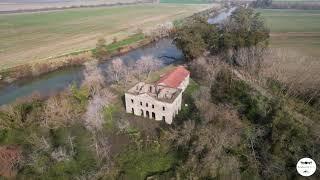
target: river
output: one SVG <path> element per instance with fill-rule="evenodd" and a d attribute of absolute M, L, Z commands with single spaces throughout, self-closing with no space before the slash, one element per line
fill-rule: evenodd
<path fill-rule="evenodd" d="M 13 102 L 20 98 L 28 97 L 34 93 L 38 93 L 42 96 L 49 96 L 61 91 L 69 87 L 72 83 L 80 84 L 84 78 L 83 73 L 84 67 L 82 66 L 80 67 L 67 67 L 57 71 L 51 72 L 50 73 L 26 80 L 19 80 L 12 83 L 0 89 L 0 105 L 8 104 Z M 183 60 L 183 55 L 179 49 L 173 44 L 171 39 L 163 39 L 151 44 L 144 47 L 139 48 L 119 57 L 125 61 L 123 62 L 136 61 L 143 56 L 149 55 L 154 57 L 158 57 L 163 63 L 164 65 L 168 65 L 174 63 L 179 60 Z M 235 8 L 232 8 L 227 11 L 221 13 L 213 18 L 209 18 L 208 22 L 212 24 L 219 23 L 225 19 L 233 12 Z M 103 70 L 107 68 L 110 61 L 104 61 L 98 66 Z M 171 58 L 165 58 L 167 57 L 173 57 Z"/>
<path fill-rule="evenodd" d="M 220 14 L 212 18 L 209 18 L 208 21 L 209 24 L 215 24 L 220 23 L 232 14 L 232 12 L 236 10 L 236 7 L 232 7 L 234 8 L 231 8 L 226 11 L 221 12 Z"/>

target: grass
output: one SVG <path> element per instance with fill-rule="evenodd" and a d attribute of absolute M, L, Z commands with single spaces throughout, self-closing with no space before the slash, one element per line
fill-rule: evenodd
<path fill-rule="evenodd" d="M 138 42 L 144 39 L 145 38 L 144 34 L 135 34 L 131 36 L 121 41 L 120 41 L 113 43 L 110 44 L 106 46 L 106 47 L 108 51 L 109 52 L 113 52 L 117 50 L 118 48 L 132 44 L 136 42 Z"/>
<path fill-rule="evenodd" d="M 165 74 L 171 71 L 175 68 L 177 67 L 173 65 L 169 65 L 167 66 L 166 66 L 156 71 L 151 72 L 147 80 L 145 81 L 148 83 L 153 83 L 159 80 L 160 80 L 161 75 Z"/>
<path fill-rule="evenodd" d="M 186 89 L 184 93 L 190 95 L 190 96 L 199 89 L 199 85 L 192 79 L 190 78 L 188 87 Z"/>
<path fill-rule="evenodd" d="M 271 31 L 271 47 L 282 48 L 289 48 L 300 52 L 306 55 L 316 56 L 320 56 L 319 47 L 320 49 L 320 25 L 320 10 L 290 10 L 266 9 L 262 10 L 256 10 L 261 13 L 266 20 L 267 24 Z"/>
<path fill-rule="evenodd" d="M 274 9 L 267 9 L 263 10 L 258 10 L 265 18 L 267 23 L 270 28 L 272 32 L 320 32 L 320 10 L 286 10 L 280 9 L 282 10 Z"/>
<path fill-rule="evenodd" d="M 104 37 L 109 44 L 115 36 L 118 39 L 122 39 L 136 33 L 138 29 L 148 30 L 158 24 L 188 16 L 203 9 L 207 8 L 207 5 L 203 5 L 163 4 L 158 5 L 138 5 L 111 7 L 83 8 L 44 12 L 12 14 L 4 14 L 0 15 L 0 67 L 3 69 L 12 67 L 30 62 L 47 59 L 49 57 L 53 57 L 81 50 L 90 49 L 94 47 L 98 38 Z"/>
<path fill-rule="evenodd" d="M 123 171 L 122 176 L 125 179 L 133 179 L 131 180 L 145 179 L 149 175 L 157 173 L 162 172 L 168 171 L 173 165 L 176 161 L 175 154 L 168 152 L 159 146 L 153 146 L 140 149 L 131 149 L 121 154 L 118 158 L 118 162 L 120 166 Z"/>

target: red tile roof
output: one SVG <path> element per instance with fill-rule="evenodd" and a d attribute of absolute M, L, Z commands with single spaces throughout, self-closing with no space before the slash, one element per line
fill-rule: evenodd
<path fill-rule="evenodd" d="M 182 66 L 179 66 L 172 71 L 162 76 L 158 82 L 157 83 L 158 85 L 162 85 L 167 86 L 173 88 L 177 88 L 190 73 L 189 71 Z"/>

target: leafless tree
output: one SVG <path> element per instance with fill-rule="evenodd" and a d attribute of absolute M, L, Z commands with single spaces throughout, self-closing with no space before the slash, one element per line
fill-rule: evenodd
<path fill-rule="evenodd" d="M 167 23 L 160 24 L 156 26 L 156 27 L 152 29 L 147 32 L 146 33 L 147 36 L 151 37 L 152 40 L 156 41 L 161 38 L 169 36 L 169 35 L 173 28 L 174 27 L 172 22 L 165 22 Z"/>
<path fill-rule="evenodd" d="M 128 72 L 128 68 L 127 67 L 123 61 L 122 59 L 118 58 L 114 59 L 113 59 L 110 65 L 107 70 L 107 73 L 112 80 L 118 83 L 123 79 Z"/>
<path fill-rule="evenodd" d="M 99 160 L 100 161 L 106 161 L 108 164 L 110 160 L 110 156 L 111 144 L 109 142 L 108 138 L 104 135 L 97 132 L 94 136 L 93 146 L 96 152 L 97 157 Z"/>
<path fill-rule="evenodd" d="M 85 124 L 87 128 L 93 132 L 94 132 L 101 129 L 104 122 L 104 120 L 103 109 L 106 107 L 114 100 L 115 96 L 110 90 L 106 89 L 103 89 L 98 92 L 100 93 L 95 94 L 91 100 L 89 102 L 86 113 L 85 112 L 84 118 Z"/>
<path fill-rule="evenodd" d="M 271 52 L 264 56 L 265 60 L 262 65 L 262 72 L 259 74 L 264 78 L 270 78 L 278 81 L 283 84 L 282 92 L 288 96 L 303 96 L 307 104 L 308 103 L 317 97 L 319 100 L 320 88 L 320 63 L 319 58 L 308 56 L 303 55 L 296 51 L 291 50 L 287 49 L 276 49 L 274 48 L 268 51 Z"/>
<path fill-rule="evenodd" d="M 59 95 L 49 98 L 46 102 L 43 111 L 41 119 L 42 119 L 41 124 L 43 126 L 49 128 L 53 128 L 64 127 L 69 125 L 73 123 L 77 118 L 77 114 L 74 110 L 72 104 L 72 103 L 69 98 L 68 98 L 64 95 Z"/>
<path fill-rule="evenodd" d="M 147 74 L 147 77 L 145 78 L 149 78 L 151 72 L 155 70 L 156 70 L 162 66 L 162 62 L 158 59 L 153 57 L 154 56 L 143 56 L 136 62 L 135 67 L 135 68 L 139 76 L 139 80 L 140 79 L 142 74 Z"/>
<path fill-rule="evenodd" d="M 22 152 L 20 148 L 15 146 L 0 146 L 0 176 L 10 177 L 14 176 L 15 172 L 17 171 L 18 167 L 22 160 Z"/>
<path fill-rule="evenodd" d="M 214 81 L 214 80 L 216 76 L 217 72 L 219 72 L 222 67 L 227 66 L 227 64 L 221 60 L 222 59 L 218 56 L 210 56 L 208 57 L 201 57 L 196 59 L 190 63 L 190 68 L 194 77 L 201 82 L 210 87 Z"/>
<path fill-rule="evenodd" d="M 89 88 L 91 94 L 95 94 L 99 92 L 98 91 L 104 87 L 105 82 L 105 78 L 101 70 L 101 69 L 98 68 L 98 61 L 90 61 L 85 64 L 84 79 L 82 83 L 82 86 L 85 86 Z"/>

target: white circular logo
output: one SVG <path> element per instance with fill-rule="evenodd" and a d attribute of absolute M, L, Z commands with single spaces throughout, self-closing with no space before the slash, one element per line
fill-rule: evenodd
<path fill-rule="evenodd" d="M 316 165 L 315 161 L 309 158 L 303 158 L 299 160 L 296 167 L 299 174 L 305 177 L 306 177 L 310 176 L 314 174 L 316 170 Z"/>

